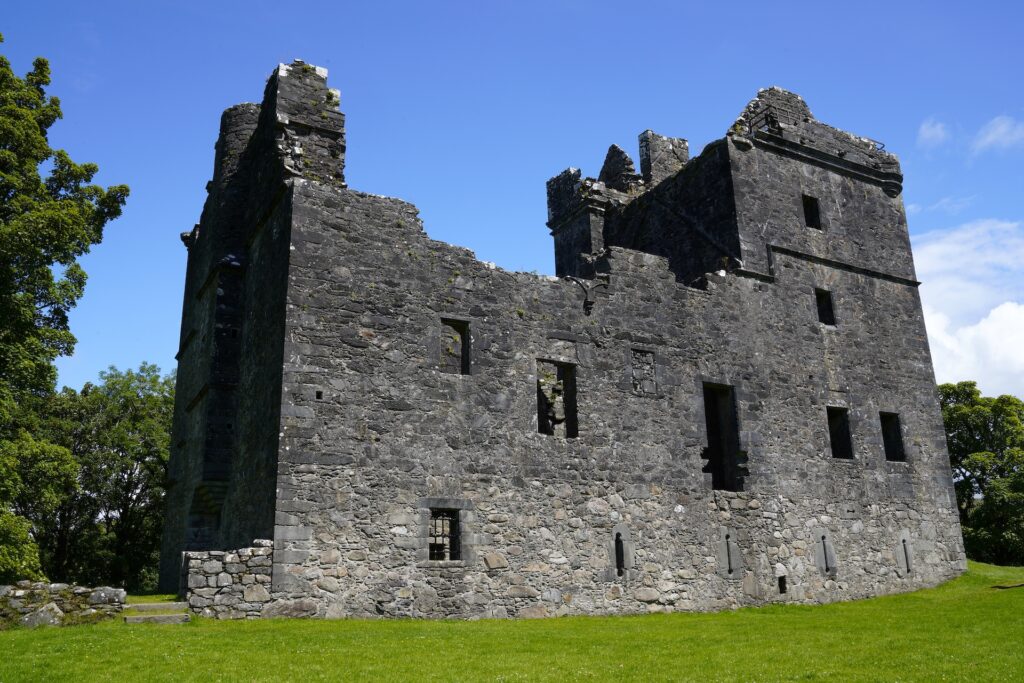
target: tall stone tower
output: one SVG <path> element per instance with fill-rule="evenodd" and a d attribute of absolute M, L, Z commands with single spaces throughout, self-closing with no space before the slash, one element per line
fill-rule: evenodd
<path fill-rule="evenodd" d="M 725 134 L 691 160 L 686 141 L 646 131 L 639 138 L 639 173 L 626 151 L 613 145 L 596 180 L 571 168 L 547 182 L 550 229 L 555 242 L 556 278 L 506 272 L 425 235 L 414 206 L 345 187 L 343 118 L 323 70 L 296 61 L 271 75 L 262 105 L 241 105 L 225 112 L 209 196 L 199 226 L 183 237 L 189 249 L 162 584 L 186 591 L 193 609 L 214 616 L 346 616 L 503 617 L 712 609 L 777 601 L 826 602 L 930 586 L 963 572 L 965 562 L 939 408 L 900 194 L 902 179 L 897 159 L 874 142 L 818 123 L 800 97 L 776 88 L 761 91 Z"/>

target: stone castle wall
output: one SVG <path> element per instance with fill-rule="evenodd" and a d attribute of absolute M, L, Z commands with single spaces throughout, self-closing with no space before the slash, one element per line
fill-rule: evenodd
<path fill-rule="evenodd" d="M 645 133 L 641 173 L 614 147 L 598 181 L 567 170 L 548 186 L 560 278 L 506 272 L 425 235 L 415 207 L 398 200 L 355 192 L 322 172 L 338 130 L 291 124 L 326 90 L 321 72 L 293 67 L 276 73 L 261 111 L 275 111 L 275 146 L 235 172 L 259 210 L 247 212 L 238 320 L 239 383 L 234 387 L 232 431 L 213 440 L 233 454 L 210 539 L 186 557 L 192 609 L 222 617 L 313 616 L 514 617 L 709 609 L 781 601 L 817 603 L 903 591 L 936 584 L 963 571 L 965 562 L 937 398 L 893 157 L 866 141 L 819 124 L 788 92 L 764 91 L 726 137 L 689 161 L 684 142 Z M 180 420 L 182 482 L 195 487 L 210 432 L 179 396 Z M 438 559 L 431 551 L 430 522 L 440 514 L 457 530 L 457 559 Z M 833 457 L 828 409 L 846 411 L 852 459 Z M 905 458 L 886 458 L 880 414 L 898 415 Z M 179 378 L 202 385 L 204 361 L 185 357 Z M 228 552 L 244 534 L 273 537 L 273 546 Z M 736 424 L 724 447 L 709 437 L 715 418 Z M 828 291 L 836 320 L 821 322 L 817 291 Z M 820 205 L 818 226 L 803 214 L 807 196 Z M 171 514 L 183 528 L 189 491 Z M 762 127 L 750 123 L 766 110 L 781 112 Z M 249 146 L 272 136 L 257 127 Z M 171 567 L 177 543 L 164 546 Z"/>

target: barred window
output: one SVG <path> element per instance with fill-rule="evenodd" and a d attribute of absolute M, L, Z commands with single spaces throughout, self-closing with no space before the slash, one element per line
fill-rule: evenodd
<path fill-rule="evenodd" d="M 428 536 L 429 560 L 457 560 L 461 559 L 459 524 L 459 511 L 448 509 L 431 509 Z"/>

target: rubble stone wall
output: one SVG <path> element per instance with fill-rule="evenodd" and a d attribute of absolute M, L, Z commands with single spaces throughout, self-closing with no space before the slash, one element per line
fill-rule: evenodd
<path fill-rule="evenodd" d="M 126 594 L 123 589 L 104 587 L 92 588 L 69 584 L 22 581 L 12 585 L 0 585 L 0 630 L 14 626 L 33 627 L 47 625 L 72 625 L 93 623 L 119 615 L 124 606 Z"/>
<path fill-rule="evenodd" d="M 272 600 L 268 590 L 271 580 L 273 542 L 268 540 L 255 540 L 252 547 L 226 551 L 187 551 L 183 556 L 185 595 L 190 610 L 203 616 L 225 619 L 255 618 L 264 615 L 264 608 Z"/>

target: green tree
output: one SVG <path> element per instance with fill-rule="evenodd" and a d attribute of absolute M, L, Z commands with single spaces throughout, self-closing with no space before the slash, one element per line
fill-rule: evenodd
<path fill-rule="evenodd" d="M 86 384 L 79 393 L 67 388 L 53 398 L 43 430 L 49 440 L 70 450 L 79 469 L 77 491 L 65 497 L 52 513 L 38 523 L 43 569 L 51 578 L 89 583 L 110 583 L 134 590 L 154 588 L 163 516 L 163 504 L 174 392 L 174 375 L 161 377 L 158 366 L 143 363 L 137 371 L 110 369 L 100 375 L 100 385 Z"/>
<path fill-rule="evenodd" d="M 21 430 L 14 439 L 0 442 L 0 584 L 26 578 L 37 579 L 42 578 L 38 549 L 34 536 L 32 520 L 46 520 L 76 486 L 77 466 L 66 448 L 30 437 L 27 430 Z"/>
<path fill-rule="evenodd" d="M 24 79 L 15 75 L 8 60 L 0 55 L 0 459 L 0 479 L 10 477 L 0 498 L 0 557 L 11 558 L 7 577 L 38 575 L 38 561 L 24 560 L 34 552 L 32 517 L 42 516 L 67 491 L 68 473 L 75 465 L 67 448 L 56 447 L 35 437 L 33 407 L 53 392 L 56 376 L 53 359 L 71 353 L 75 340 L 68 328 L 68 314 L 83 292 L 86 277 L 77 259 L 101 240 L 104 224 L 119 215 L 129 191 L 123 184 L 105 189 L 91 183 L 98 169 L 95 164 L 75 164 L 65 151 L 50 148 L 47 131 L 62 115 L 59 100 L 44 91 L 51 81 L 48 61 L 38 57 Z"/>
<path fill-rule="evenodd" d="M 1024 564 L 1024 401 L 1012 396 L 983 397 L 974 382 L 967 382 L 939 385 L 940 398 L 966 549 L 973 559 L 1001 564 Z"/>

